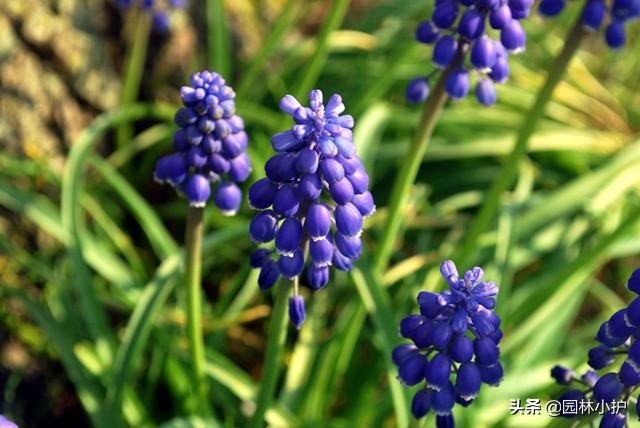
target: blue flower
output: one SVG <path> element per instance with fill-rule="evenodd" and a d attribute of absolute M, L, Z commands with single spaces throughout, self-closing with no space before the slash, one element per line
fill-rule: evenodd
<path fill-rule="evenodd" d="M 407 87 L 406 92 L 406 98 L 408 102 L 413 103 L 420 103 L 427 99 L 430 91 L 428 81 L 426 77 L 417 77 L 411 81 Z"/>
<path fill-rule="evenodd" d="M 618 310 L 600 326 L 595 339 L 601 344 L 591 348 L 588 352 L 588 363 L 594 370 L 589 370 L 578 378 L 572 370 L 562 366 L 554 366 L 551 371 L 551 375 L 560 385 L 569 385 L 578 384 L 580 389 L 573 389 L 565 393 L 561 397 L 580 395 L 585 400 L 590 400 L 608 405 L 613 402 L 621 400 L 627 402 L 630 396 L 637 392 L 640 381 L 640 343 L 636 340 L 640 335 L 640 297 L 636 297 L 626 308 Z M 600 422 L 600 427 L 624 427 L 627 416 L 624 412 L 614 412 L 610 411 L 604 414 Z M 632 274 L 627 283 L 629 290 L 640 295 L 640 269 L 636 269 Z M 618 369 L 613 368 L 616 355 L 624 356 Z M 607 368 L 608 372 L 600 376 L 595 370 L 601 370 Z M 573 414 L 565 417 L 577 416 Z"/>
<path fill-rule="evenodd" d="M 305 303 L 303 297 L 299 295 L 296 295 L 289 298 L 289 316 L 292 322 L 296 327 L 298 329 L 300 329 L 306 318 L 306 314 Z"/>
<path fill-rule="evenodd" d="M 191 86 L 182 87 L 180 93 L 183 105 L 176 113 L 175 122 L 181 128 L 174 134 L 173 141 L 174 153 L 162 157 L 157 161 L 154 173 L 155 180 L 161 183 L 168 183 L 186 197 L 190 205 L 196 207 L 204 207 L 214 192 L 214 202 L 224 215 L 234 215 L 240 207 L 242 195 L 237 183 L 244 182 L 250 174 L 251 166 L 246 150 L 248 143 L 243 120 L 235 114 L 235 93 L 217 72 L 202 71 L 191 76 Z M 264 234 L 268 232 L 263 225 L 254 225 L 255 232 Z M 212 189 L 213 184 L 218 182 L 217 186 Z"/>
<path fill-rule="evenodd" d="M 618 49 L 624 46 L 626 41 L 626 37 L 624 25 L 624 21 L 615 19 L 610 23 L 605 30 L 605 39 L 607 44 L 613 49 Z"/>
<path fill-rule="evenodd" d="M 254 217 L 250 226 L 250 237 L 258 244 L 269 243 L 275 239 L 275 250 L 266 250 L 269 257 L 263 257 L 265 249 L 258 249 L 258 255 L 252 258 L 252 264 L 262 268 L 259 284 L 262 289 L 270 288 L 280 276 L 291 280 L 301 276 L 306 268 L 306 284 L 315 291 L 326 286 L 330 279 L 330 267 L 349 272 L 362 251 L 362 239 L 363 218 L 372 214 L 375 209 L 373 198 L 368 190 L 369 178 L 353 144 L 352 130 L 354 123 L 353 116 L 342 114 L 346 109 L 339 94 L 331 95 L 325 106 L 321 90 L 314 90 L 309 93 L 310 107 L 304 107 L 291 95 L 284 96 L 279 107 L 295 120 L 291 129 L 275 134 L 271 141 L 276 154 L 265 163 L 266 177 L 257 181 L 249 188 L 249 204 L 260 211 Z M 300 310 L 290 311 L 291 320 L 299 327 L 304 320 Z M 294 296 L 299 309 L 301 297 Z"/>
<path fill-rule="evenodd" d="M 564 385 L 568 385 L 574 380 L 576 376 L 574 371 L 566 367 L 559 365 L 555 365 L 551 370 L 551 376 L 555 379 L 558 384 Z"/>
<path fill-rule="evenodd" d="M 459 68 L 452 71 L 448 78 L 446 82 L 446 89 L 451 99 L 458 100 L 464 98 L 467 94 L 469 90 L 470 83 L 469 74 L 467 70 L 463 68 Z"/>
<path fill-rule="evenodd" d="M 495 104 L 497 96 L 495 85 L 493 81 L 489 79 L 482 79 L 477 82 L 475 94 L 478 101 L 482 104 L 488 106 Z"/>
<path fill-rule="evenodd" d="M 565 6 L 566 0 L 542 0 L 539 5 L 539 12 L 541 15 L 550 17 L 555 16 L 561 13 Z"/>
<path fill-rule="evenodd" d="M 411 410 L 414 417 L 418 419 L 423 417 L 427 415 L 431 407 L 431 391 L 427 389 L 424 389 L 417 392 L 414 396 L 412 400 Z"/>
<path fill-rule="evenodd" d="M 570 408 L 569 403 L 579 403 L 586 399 L 584 392 L 580 390 L 576 389 L 572 389 L 565 392 L 558 397 L 558 401 L 562 404 L 560 416 L 567 418 L 571 418 L 576 416 L 576 411 L 569 411 Z M 580 405 L 578 404 L 574 408 Z"/>
<path fill-rule="evenodd" d="M 596 383 L 593 389 L 593 397 L 595 401 L 611 402 L 617 398 L 623 390 L 624 386 L 617 373 L 611 372 L 602 376 Z"/>
<path fill-rule="evenodd" d="M 585 30 L 591 32 L 599 32 L 603 27 L 603 23 L 609 22 L 604 29 L 604 35 L 605 41 L 610 48 L 615 49 L 622 48 L 626 42 L 626 32 L 625 25 L 634 19 L 640 17 L 640 1 L 636 0 L 613 0 L 608 7 L 603 0 L 588 0 L 582 12 L 582 23 Z M 543 0 L 540 5 L 539 12 L 542 16 L 552 17 L 561 13 L 566 4 L 566 0 Z"/>
<path fill-rule="evenodd" d="M 599 30 L 604 20 L 607 10 L 606 6 L 603 1 L 599 0 L 589 0 L 583 12 L 582 18 L 584 27 L 588 30 L 595 32 Z"/>
<path fill-rule="evenodd" d="M 426 44 L 433 45 L 432 62 L 436 69 L 430 76 L 437 74 L 439 69 L 448 74 L 446 85 L 446 91 L 450 98 L 455 100 L 463 98 L 468 94 L 471 85 L 469 71 L 474 70 L 473 76 L 480 76 L 476 79 L 476 97 L 481 104 L 488 106 L 494 104 L 496 99 L 495 87 L 491 83 L 502 83 L 507 80 L 509 72 L 507 57 L 509 53 L 517 53 L 524 50 L 526 42 L 526 35 L 519 21 L 527 17 L 533 4 L 533 0 L 437 0 L 430 20 L 425 20 L 418 25 L 415 35 L 417 41 Z M 429 96 L 428 80 L 424 78 L 416 78 L 409 83 L 406 93 L 407 100 L 412 103 L 422 102 Z M 489 37 L 487 31 L 490 27 L 499 32 L 499 40 L 494 40 Z M 466 64 L 466 57 L 470 50 L 470 64 Z M 612 37 L 617 36 L 612 29 Z"/>
<path fill-rule="evenodd" d="M 393 350 L 392 359 L 398 367 L 398 378 L 403 384 L 410 386 L 423 383 L 424 387 L 413 397 L 412 412 L 416 418 L 424 417 L 431 409 L 438 417 L 437 426 L 454 426 L 451 411 L 456 402 L 464 406 L 468 405 L 478 396 L 482 383 L 497 385 L 502 378 L 503 370 L 500 362 L 499 342 L 502 336 L 500 329 L 500 319 L 493 311 L 498 290 L 494 283 L 482 281 L 483 271 L 477 266 L 460 276 L 454 263 L 446 259 L 441 265 L 440 272 L 450 288 L 442 293 L 420 292 L 417 298 L 421 313 L 407 316 L 400 323 L 400 335 L 412 340 L 413 344 L 403 344 Z"/>
<path fill-rule="evenodd" d="M 170 29 L 170 11 L 177 9 L 183 9 L 186 5 L 186 0 L 167 0 L 163 1 L 157 0 L 115 0 L 116 6 L 120 9 L 125 10 L 133 7 L 137 7 L 150 13 L 152 17 L 152 27 L 155 32 L 162 34 L 167 34 Z"/>
<path fill-rule="evenodd" d="M 626 425 L 626 421 L 627 417 L 624 413 L 620 413 L 606 412 L 603 416 L 600 423 L 600 428 L 624 428 Z"/>
<path fill-rule="evenodd" d="M 453 415 L 449 414 L 447 415 L 437 415 L 436 418 L 436 428 L 454 428 L 455 426 Z"/>
<path fill-rule="evenodd" d="M 597 346 L 590 349 L 588 353 L 588 365 L 597 370 L 602 369 L 612 364 L 615 360 L 612 352 L 605 346 Z"/>

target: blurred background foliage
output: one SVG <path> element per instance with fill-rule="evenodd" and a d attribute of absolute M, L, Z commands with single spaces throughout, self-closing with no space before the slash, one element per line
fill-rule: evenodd
<path fill-rule="evenodd" d="M 262 165 L 271 152 L 270 135 L 288 124 L 276 105 L 286 92 L 303 97 L 311 87 L 343 94 L 348 111 L 356 117 L 355 141 L 371 175 L 378 210 L 368 223 L 364 244 L 371 251 L 379 235 L 392 180 L 418 119 L 418 109 L 404 104 L 404 88 L 409 79 L 430 72 L 430 50 L 412 41 L 415 25 L 430 13 L 431 2 L 398 0 L 271 1 L 259 0 L 209 0 L 209 15 L 203 1 L 191 1 L 187 10 L 173 13 L 170 35 L 150 34 L 138 100 L 146 103 L 119 110 L 127 48 L 141 17 L 122 14 L 105 0 L 5 0 L 0 3 L 0 197 L 0 410 L 24 427 L 99 426 L 105 411 L 121 412 L 129 426 L 243 426 L 252 409 L 260 373 L 272 295 L 260 294 L 247 260 L 251 244 L 245 231 L 252 212 L 247 206 L 233 219 L 208 209 L 204 254 L 205 328 L 213 413 L 209 420 L 188 417 L 184 298 L 180 280 L 181 246 L 186 204 L 167 188 L 151 181 L 155 158 L 169 151 L 178 89 L 192 72 L 213 64 L 238 91 L 238 112 L 244 117 L 251 140 L 254 180 L 263 175 Z M 639 36 L 636 25 L 624 50 L 611 53 L 597 35 L 586 40 L 555 94 L 522 162 L 514 189 L 505 195 L 492 229 L 483 235 L 473 257 L 501 287 L 498 310 L 504 320 L 505 339 L 502 347 L 506 376 L 499 389 L 486 389 L 474 405 L 455 414 L 462 427 L 544 427 L 551 422 L 546 416 L 509 416 L 509 399 L 550 398 L 557 392 L 547 372 L 555 361 L 583 367 L 598 324 L 629 300 L 624 280 L 637 265 L 640 248 L 640 151 Z M 266 416 L 274 427 L 398 427 L 389 389 L 395 375 L 388 366 L 389 331 L 395 331 L 399 318 L 418 309 L 414 298 L 418 290 L 442 288 L 437 270 L 440 260 L 453 254 L 512 142 L 578 9 L 573 7 L 559 18 L 543 21 L 535 15 L 525 23 L 529 38 L 526 54 L 511 58 L 512 78 L 499 88 L 498 105 L 486 110 L 470 99 L 446 105 L 405 213 L 407 233 L 396 244 L 391 265 L 381 278 L 370 278 L 366 253 L 354 276 L 338 275 L 326 289 L 309 299 L 309 320 L 298 334 L 290 334 L 278 399 Z M 135 138 L 118 148 L 113 126 L 133 120 Z M 380 296 L 366 295 L 361 281 L 377 281 Z"/>

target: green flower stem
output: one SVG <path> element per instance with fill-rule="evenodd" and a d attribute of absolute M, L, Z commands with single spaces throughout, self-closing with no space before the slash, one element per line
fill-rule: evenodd
<path fill-rule="evenodd" d="M 276 299 L 271 317 L 265 360 L 262 370 L 262 380 L 256 403 L 256 409 L 249 422 L 248 428 L 260 428 L 264 426 L 265 414 L 273 399 L 280 370 L 280 364 L 285 345 L 287 334 L 287 318 L 288 300 L 291 288 L 297 286 L 297 278 L 290 282 L 283 281 L 278 285 Z"/>
<path fill-rule="evenodd" d="M 442 73 L 424 106 L 418 127 L 404 158 L 400 166 L 400 171 L 393 187 L 385 225 L 382 238 L 379 242 L 374 261 L 374 268 L 377 273 L 383 272 L 389 261 L 396 238 L 400 235 L 403 221 L 403 211 L 408 201 L 410 192 L 418 173 L 421 164 L 426 152 L 437 121 L 442 111 L 447 98 L 445 87 L 447 79 L 452 70 L 460 66 L 464 58 L 468 45 L 462 42 L 453 61 Z"/>
<path fill-rule="evenodd" d="M 571 60 L 577 51 L 583 38 L 587 33 L 583 27 L 580 13 L 568 35 L 564 47 L 551 66 L 546 80 L 529 112 L 524 116 L 524 120 L 517 136 L 516 142 L 511 152 L 505 161 L 503 168 L 485 197 L 482 205 L 463 241 L 460 252 L 456 259 L 459 264 L 464 266 L 468 265 L 470 257 L 476 247 L 478 239 L 487 228 L 498 210 L 503 192 L 507 190 L 513 181 L 522 159 L 526 152 L 528 141 L 533 134 L 539 121 L 543 117 L 546 105 L 550 99 L 554 90 L 561 80 Z"/>
<path fill-rule="evenodd" d="M 135 18 L 135 30 L 132 39 L 129 44 L 129 49 L 125 61 L 125 74 L 123 78 L 123 85 L 121 99 L 121 106 L 127 106 L 135 102 L 138 96 L 143 73 L 151 24 L 151 18 L 145 13 L 139 13 Z M 124 147 L 131 142 L 133 131 L 132 125 L 128 123 L 123 123 L 117 128 L 116 139 L 118 148 Z"/>
<path fill-rule="evenodd" d="M 186 253 L 185 266 L 185 277 L 187 289 L 187 333 L 190 349 L 191 366 L 193 373 L 194 387 L 196 402 L 200 411 L 204 411 L 207 391 L 205 381 L 205 361 L 202 322 L 201 276 L 202 264 L 202 244 L 204 225 L 203 218 L 204 208 L 190 207 L 188 212 L 185 237 L 185 249 Z"/>

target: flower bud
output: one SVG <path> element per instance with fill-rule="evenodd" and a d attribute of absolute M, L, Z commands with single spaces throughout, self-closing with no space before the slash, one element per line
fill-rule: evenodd
<path fill-rule="evenodd" d="M 242 199 L 242 194 L 240 188 L 233 182 L 227 181 L 219 184 L 216 190 L 214 201 L 215 205 L 220 209 L 222 214 L 226 216 L 231 216 L 236 214 L 240 207 Z"/>
<path fill-rule="evenodd" d="M 271 242 L 276 236 L 278 220 L 274 212 L 270 210 L 266 210 L 259 213 L 251 220 L 249 228 L 251 238 L 254 242 L 261 243 Z"/>
<path fill-rule="evenodd" d="M 306 312 L 304 299 L 301 295 L 297 295 L 289 298 L 289 316 L 291 321 L 298 330 L 301 328 L 306 318 Z"/>
<path fill-rule="evenodd" d="M 189 177 L 185 183 L 184 190 L 185 195 L 189 201 L 189 205 L 193 207 L 204 207 L 211 194 L 211 189 L 209 180 L 200 174 L 195 174 Z"/>

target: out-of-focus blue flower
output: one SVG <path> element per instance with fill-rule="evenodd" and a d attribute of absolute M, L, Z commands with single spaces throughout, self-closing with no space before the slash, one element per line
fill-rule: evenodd
<path fill-rule="evenodd" d="M 551 376 L 555 379 L 558 384 L 565 385 L 570 384 L 574 380 L 576 376 L 574 371 L 566 367 L 559 365 L 555 365 L 551 370 Z"/>
<path fill-rule="evenodd" d="M 134 7 L 137 7 L 147 12 L 151 13 L 152 19 L 152 29 L 158 33 L 163 34 L 169 33 L 170 28 L 170 14 L 172 10 L 185 8 L 186 4 L 186 0 L 115 0 L 115 4 L 119 9 L 124 10 Z"/>
<path fill-rule="evenodd" d="M 627 417 L 624 413 L 620 413 L 606 412 L 603 416 L 600 423 L 600 428 L 624 428 L 626 425 L 626 421 Z"/>
<path fill-rule="evenodd" d="M 499 342 L 502 336 L 500 329 L 500 319 L 493 311 L 498 288 L 494 283 L 482 281 L 483 271 L 477 266 L 460 276 L 454 263 L 446 259 L 439 270 L 450 288 L 442 293 L 420 292 L 417 298 L 421 313 L 407 316 L 400 323 L 400 335 L 412 340 L 414 344 L 403 344 L 394 349 L 392 359 L 398 367 L 398 379 L 407 386 L 417 385 L 424 382 L 424 387 L 413 397 L 412 412 L 416 418 L 421 418 L 431 410 L 438 416 L 436 425 L 440 427 L 453 426 L 451 411 L 456 402 L 464 406 L 469 405 L 478 395 L 482 383 L 497 385 L 502 378 L 503 370 L 500 362 Z"/>
<path fill-rule="evenodd" d="M 572 370 L 562 366 L 554 366 L 551 371 L 551 375 L 560 385 L 575 385 L 579 387 L 577 392 L 581 394 L 583 399 L 597 402 L 604 406 L 609 406 L 609 411 L 603 415 L 599 426 L 605 428 L 625 426 L 628 410 L 611 404 L 622 401 L 626 403 L 632 395 L 636 394 L 640 383 L 640 344 L 637 340 L 640 335 L 640 297 L 636 297 L 628 306 L 615 312 L 609 319 L 602 323 L 596 335 L 596 340 L 601 344 L 592 348 L 588 352 L 588 363 L 594 370 L 589 370 L 578 378 Z M 629 290 L 640 295 L 640 269 L 636 269 L 632 274 L 627 283 Z M 617 371 L 613 366 L 616 361 L 616 356 L 624 356 Z M 600 370 L 607 368 L 608 372 L 599 377 L 595 370 Z M 561 399 L 569 394 L 576 394 L 575 389 L 562 395 Z M 572 414 L 565 417 L 576 417 Z"/>
<path fill-rule="evenodd" d="M 330 280 L 330 267 L 347 271 L 351 269 L 353 261 L 358 259 L 362 250 L 361 235 L 364 217 L 371 215 L 375 209 L 373 198 L 368 190 L 369 178 L 352 142 L 353 117 L 343 114 L 345 107 L 339 94 L 332 95 L 325 104 L 321 90 L 312 90 L 309 95 L 310 107 L 303 106 L 291 95 L 284 96 L 279 107 L 294 118 L 295 123 L 291 129 L 275 134 L 271 142 L 276 154 L 265 163 L 266 177 L 254 183 L 249 190 L 249 202 L 252 207 L 261 211 L 254 216 L 250 226 L 250 237 L 259 244 L 275 241 L 275 249 L 267 251 L 278 260 L 274 263 L 271 258 L 253 257 L 263 261 L 260 286 L 264 290 L 273 285 L 279 276 L 291 279 L 301 276 L 304 271 L 307 285 L 314 290 L 322 289 Z M 300 321 L 291 316 L 294 323 L 301 324 L 305 317 L 298 317 Z"/>
<path fill-rule="evenodd" d="M 566 418 L 571 418 L 576 416 L 576 410 L 570 410 L 569 403 L 576 403 L 575 409 L 579 408 L 581 402 L 585 399 L 585 395 L 583 391 L 576 389 L 572 389 L 565 392 L 559 396 L 557 401 L 561 402 L 560 416 Z"/>
<path fill-rule="evenodd" d="M 497 97 L 495 85 L 493 81 L 489 79 L 483 79 L 478 81 L 476 85 L 476 98 L 481 104 L 489 106 L 495 104 Z"/>
<path fill-rule="evenodd" d="M 430 91 L 428 81 L 426 77 L 419 77 L 412 80 L 407 87 L 406 92 L 406 99 L 411 103 L 418 103 L 422 102 L 427 99 Z"/>
<path fill-rule="evenodd" d="M 550 17 L 555 16 L 561 13 L 565 6 L 566 0 L 542 0 L 539 5 L 539 9 L 538 10 L 540 14 Z"/>
<path fill-rule="evenodd" d="M 446 85 L 446 89 L 448 94 L 451 99 L 458 100 L 464 98 L 467 94 L 469 90 L 470 84 L 469 72 L 463 68 L 459 68 L 452 71 L 447 80 Z"/>
<path fill-rule="evenodd" d="M 517 53 L 524 50 L 526 42 L 526 35 L 519 21 L 528 17 L 533 0 L 442 0 L 436 2 L 431 19 L 421 22 L 416 29 L 416 40 L 422 43 L 433 45 L 432 62 L 436 69 L 443 69 L 450 74 L 447 80 L 446 91 L 451 99 L 460 99 L 466 96 L 472 83 L 469 78 L 471 69 L 475 70 L 472 76 L 478 76 L 476 86 L 476 97 L 481 104 L 489 106 L 495 103 L 496 97 L 495 87 L 486 82 L 504 83 L 507 79 L 509 72 L 507 57 L 509 53 Z M 414 78 L 409 84 L 406 94 L 407 100 L 412 103 L 424 101 L 428 95 L 428 91 L 420 90 L 428 87 L 428 83 Z M 490 27 L 499 32 L 498 40 L 490 39 L 488 31 Z M 466 64 L 466 57 L 470 50 L 470 64 Z"/>
<path fill-rule="evenodd" d="M 618 19 L 614 19 L 605 29 L 605 39 L 608 45 L 613 49 L 617 49 L 621 48 L 625 45 L 626 39 L 625 29 L 624 25 L 624 21 Z"/>
<path fill-rule="evenodd" d="M 640 0 L 614 0 L 608 5 L 602 0 L 587 0 L 582 13 L 582 21 L 584 29 L 591 32 L 599 32 L 605 23 L 604 33 L 604 37 L 608 46 L 613 49 L 618 49 L 623 47 L 626 42 L 626 31 L 625 27 L 627 24 L 640 16 Z M 561 13 L 566 4 L 566 0 L 542 0 L 538 10 L 541 15 L 548 17 L 552 17 Z"/>
<path fill-rule="evenodd" d="M 207 71 L 202 71 L 191 76 L 191 86 L 182 87 L 180 93 L 183 105 L 175 114 L 175 122 L 181 128 L 174 134 L 173 141 L 174 153 L 162 157 L 157 161 L 154 176 L 157 182 L 170 184 L 186 197 L 190 205 L 196 207 L 204 207 L 213 193 L 215 204 L 224 215 L 234 215 L 240 207 L 242 196 L 237 183 L 244 182 L 250 174 L 251 166 L 246 150 L 248 143 L 243 120 L 235 114 L 235 93 L 218 73 Z"/>
<path fill-rule="evenodd" d="M 159 33 L 165 34 L 170 31 L 170 19 L 169 12 L 165 10 L 158 10 L 154 12 L 152 18 L 152 26 L 153 30 Z"/>

